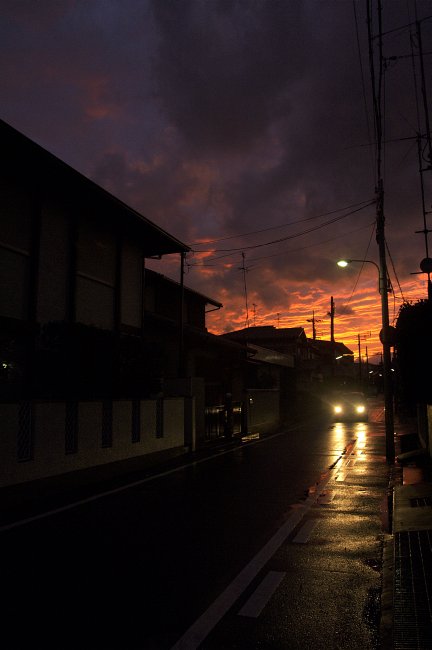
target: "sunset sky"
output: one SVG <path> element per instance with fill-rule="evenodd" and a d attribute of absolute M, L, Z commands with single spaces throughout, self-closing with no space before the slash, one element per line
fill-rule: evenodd
<path fill-rule="evenodd" d="M 208 315 L 208 330 L 219 333 L 255 324 L 305 328 L 311 338 L 314 312 L 318 337 L 330 339 L 330 300 L 333 295 L 336 309 L 335 336 L 357 353 L 357 335 L 371 356 L 380 351 L 379 333 L 381 316 L 377 271 L 373 265 L 354 263 L 344 271 L 335 265 L 340 258 L 379 260 L 375 234 L 375 178 L 374 141 L 365 0 L 154 0 L 1 0 L 0 117 L 137 210 L 194 250 L 187 258 L 185 283 L 190 287 L 224 304 L 224 308 Z M 416 8 L 414 0 L 383 0 L 383 53 L 385 58 L 384 183 L 388 266 L 395 294 L 389 294 L 390 321 L 394 321 L 403 300 L 426 298 L 425 275 L 413 275 L 426 255 L 422 213 L 416 135 L 425 132 L 417 40 L 410 40 Z M 427 96 L 430 100 L 432 57 L 432 20 L 421 20 Z M 150 267 L 179 281 L 179 259 L 148 262 Z M 418 19 L 432 18 L 432 0 L 417 0 Z M 432 204 L 431 181 L 424 173 L 426 209 Z M 376 4 L 373 0 L 373 31 L 377 32 Z"/>

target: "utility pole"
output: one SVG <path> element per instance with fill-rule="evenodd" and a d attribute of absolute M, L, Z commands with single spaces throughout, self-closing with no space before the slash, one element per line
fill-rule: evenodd
<path fill-rule="evenodd" d="M 248 296 L 246 278 L 246 271 L 248 270 L 245 266 L 245 256 L 244 252 L 241 253 L 242 257 L 242 266 L 238 269 L 243 271 L 243 276 L 244 292 L 245 298 L 246 316 L 246 320 L 245 327 L 249 329 L 249 317 L 248 300 Z"/>
<path fill-rule="evenodd" d="M 423 214 L 423 229 L 415 232 L 418 234 L 424 234 L 426 257 L 420 264 L 421 271 L 427 274 L 427 288 L 428 300 L 432 301 L 432 284 L 431 279 L 432 265 L 432 261 L 429 256 L 428 236 L 431 231 L 428 229 L 426 216 L 431 212 L 426 210 L 425 203 L 423 173 L 432 170 L 432 143 L 430 129 L 430 125 L 424 65 L 422 39 L 421 26 L 421 22 L 416 18 L 416 29 L 420 63 L 421 83 L 421 91 L 423 99 L 424 115 L 426 131 L 426 140 L 428 152 L 426 168 L 424 165 L 424 161 L 421 142 L 422 136 L 418 133 L 417 141 L 422 204 Z"/>
<path fill-rule="evenodd" d="M 359 385 L 361 388 L 362 378 L 362 364 L 361 351 L 360 334 L 358 334 L 358 361 L 359 369 L 358 367 L 359 375 Z"/>
<path fill-rule="evenodd" d="M 316 324 L 317 322 L 321 322 L 321 319 L 316 319 L 313 311 L 312 319 L 307 319 L 307 322 L 312 322 L 312 326 L 313 340 L 316 340 L 317 336 L 315 323 Z"/>
<path fill-rule="evenodd" d="M 386 451 L 386 461 L 393 463 L 395 457 L 394 436 L 393 393 L 391 373 L 391 355 L 388 301 L 388 280 L 386 260 L 384 201 L 384 193 L 382 173 L 382 143 L 383 139 L 382 116 L 382 94 L 384 61 L 382 47 L 382 2 L 378 0 L 378 23 L 379 27 L 378 42 L 379 56 L 378 81 L 375 77 L 375 71 L 373 47 L 372 26 L 369 3 L 367 3 L 367 17 L 369 52 L 369 59 L 371 75 L 376 141 L 376 240 L 378 245 L 380 280 L 379 285 L 381 301 L 382 327 L 380 337 L 383 348 L 383 369 L 385 413 Z"/>
<path fill-rule="evenodd" d="M 329 315 L 331 319 L 330 332 L 331 336 L 330 339 L 333 344 L 335 342 L 334 333 L 334 324 L 335 310 L 335 306 L 333 296 L 331 296 L 331 306 L 330 310 Z"/>
<path fill-rule="evenodd" d="M 384 224 L 383 197 L 382 182 L 380 183 L 377 205 L 377 232 L 376 236 L 379 249 L 380 263 L 380 284 L 382 319 L 382 329 L 380 335 L 380 339 L 383 346 L 383 368 L 385 411 L 386 443 L 386 457 L 389 462 L 393 462 L 395 457 L 394 438 L 393 393 L 391 370 L 391 361 L 390 330 L 389 323 L 387 270 L 385 252 Z"/>
<path fill-rule="evenodd" d="M 362 384 L 363 376 L 362 377 L 363 371 L 363 363 L 361 353 L 361 339 L 366 340 L 371 337 L 371 333 L 369 330 L 369 332 L 362 334 L 358 333 L 358 347 L 359 369 L 359 379 L 360 385 Z M 366 347 L 366 357 L 367 361 L 366 368 L 366 373 L 368 373 L 368 358 L 367 345 Z"/>
<path fill-rule="evenodd" d="M 431 231 L 427 228 L 427 216 L 431 212 L 426 210 L 424 185 L 423 176 L 424 171 L 430 171 L 432 166 L 428 165 L 425 170 L 422 161 L 421 138 L 420 133 L 417 138 L 417 145 L 419 166 L 420 182 L 423 218 L 423 229 L 419 231 L 414 231 L 418 234 L 424 234 L 426 258 L 420 263 L 421 273 L 426 272 L 428 277 L 427 282 L 427 288 L 428 300 L 432 301 L 432 293 L 431 270 L 430 265 L 431 261 L 429 255 L 428 236 Z"/>
<path fill-rule="evenodd" d="M 180 286 L 180 294 L 179 317 L 179 358 L 178 367 L 179 377 L 184 377 L 186 372 L 185 363 L 184 329 L 184 283 L 185 265 L 185 261 L 186 253 L 182 251 L 181 255 Z"/>
<path fill-rule="evenodd" d="M 331 305 L 329 314 L 331 321 L 330 329 L 331 349 L 331 370 L 332 378 L 335 374 L 335 345 L 334 330 L 334 326 L 335 306 L 333 296 L 331 296 Z"/>
<path fill-rule="evenodd" d="M 366 346 L 366 377 L 367 383 L 369 380 L 369 363 L 368 350 L 368 346 Z"/>

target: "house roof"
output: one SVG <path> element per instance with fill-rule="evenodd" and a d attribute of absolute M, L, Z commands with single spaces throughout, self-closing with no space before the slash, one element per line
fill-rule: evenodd
<path fill-rule="evenodd" d="M 353 356 L 353 351 L 348 348 L 344 343 L 335 341 L 334 342 L 325 340 L 317 339 L 308 339 L 309 347 L 317 351 L 318 353 L 331 355 L 333 351 L 337 355 L 346 355 Z"/>
<path fill-rule="evenodd" d="M 16 177 L 26 182 L 36 197 L 41 198 L 48 194 L 58 197 L 67 204 L 73 218 L 83 214 L 111 224 L 120 232 L 129 231 L 141 245 L 146 257 L 157 256 L 174 253 L 187 252 L 190 248 L 166 232 L 139 213 L 24 135 L 2 120 L 0 120 L 0 137 L 2 151 L 1 162 L 1 172 L 3 177 L 12 178 Z"/>
<path fill-rule="evenodd" d="M 306 339 L 303 328 L 299 327 L 291 328 L 277 328 L 273 326 L 256 326 L 234 331 L 223 334 L 222 336 L 238 340 L 239 339 L 243 340 L 248 339 L 252 341 L 267 340 L 271 339 L 280 341 L 295 340 L 304 337 Z"/>
<path fill-rule="evenodd" d="M 294 368 L 295 366 L 293 355 L 281 353 L 280 351 L 270 349 L 254 344 L 249 344 L 248 349 L 251 353 L 251 360 L 255 362 L 263 362 L 274 365 Z"/>
<path fill-rule="evenodd" d="M 205 295 L 190 288 L 185 286 L 184 288 L 185 292 L 196 296 L 200 299 L 207 304 L 210 304 L 220 309 L 223 305 L 219 302 Z M 164 282 L 176 286 L 177 288 L 180 287 L 180 283 L 176 281 L 171 279 L 164 275 L 150 269 L 145 270 L 146 275 L 152 276 L 155 280 Z"/>

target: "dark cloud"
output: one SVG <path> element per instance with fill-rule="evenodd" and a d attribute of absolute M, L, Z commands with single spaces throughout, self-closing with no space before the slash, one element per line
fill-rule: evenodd
<path fill-rule="evenodd" d="M 337 307 L 337 314 L 340 316 L 347 316 L 352 315 L 355 313 L 353 308 L 350 306 L 346 304 L 341 304 L 341 305 Z"/>
<path fill-rule="evenodd" d="M 334 261 L 343 257 L 377 259 L 377 248 L 371 224 L 375 218 L 374 206 L 312 232 L 299 233 L 328 219 L 323 214 L 374 197 L 375 186 L 374 136 L 366 27 L 365 3 L 271 0 L 66 0 L 5 0 L 2 4 L 0 75 L 1 81 L 0 116 L 186 243 L 238 236 L 194 249 L 217 250 L 214 255 L 194 253 L 187 277 L 188 285 L 223 302 L 226 307 L 212 317 L 220 329 L 244 323 L 245 294 L 241 252 L 245 252 L 247 292 L 265 323 L 281 312 L 290 324 L 304 325 L 312 309 L 325 316 L 330 295 L 338 295 L 338 314 L 344 319 L 372 313 L 370 306 L 354 303 L 377 289 L 373 271 L 341 273 Z M 385 148 L 383 158 L 387 242 L 393 283 L 415 289 L 415 272 L 425 253 L 423 236 L 414 232 L 423 228 L 416 142 L 417 132 L 424 132 L 422 97 L 414 92 L 409 28 L 396 29 L 414 20 L 413 0 L 384 0 L 385 112 Z M 422 22 L 425 52 L 432 50 L 432 21 Z M 178 267 L 169 259 L 155 266 L 178 279 Z M 420 18 L 432 14 L 432 2 L 416 3 Z M 432 203 L 430 180 L 425 176 L 426 206 Z M 426 77 L 430 95 L 430 57 L 425 57 Z M 286 241 L 270 245 L 269 241 L 286 236 Z M 356 281 L 357 289 L 344 311 Z"/>
<path fill-rule="evenodd" d="M 220 2 L 201 3 L 190 0 L 183 2 L 172 0 L 162 3 L 154 0 L 152 4 L 159 41 L 155 70 L 161 106 L 171 121 L 182 133 L 189 145 L 200 153 L 207 148 L 240 151 L 248 148 L 266 133 L 272 121 L 283 115 L 287 116 L 291 109 L 289 86 L 299 78 L 304 67 L 305 52 L 301 46 L 298 24 L 302 19 L 302 4 L 281 2 Z"/>

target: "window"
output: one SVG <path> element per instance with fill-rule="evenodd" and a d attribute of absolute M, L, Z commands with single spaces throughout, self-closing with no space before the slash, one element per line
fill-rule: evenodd
<path fill-rule="evenodd" d="M 105 231 L 102 226 L 98 226 L 89 220 L 80 222 L 77 249 L 77 272 L 76 321 L 106 329 L 113 329 L 114 323 L 114 300 L 116 265 L 116 244 L 114 236 L 109 230 Z"/>
<path fill-rule="evenodd" d="M 31 202 L 24 189 L 16 187 L 12 183 L 0 185 L 1 216 L 0 249 L 0 315 L 23 320 L 28 319 L 29 297 L 29 282 L 30 260 L 31 232 L 32 221 L 31 216 Z"/>
<path fill-rule="evenodd" d="M 16 250 L 12 250 L 0 244 L 0 315 L 25 321 L 28 317 L 29 303 L 29 269 L 30 261 L 29 254 L 25 252 Z"/>

